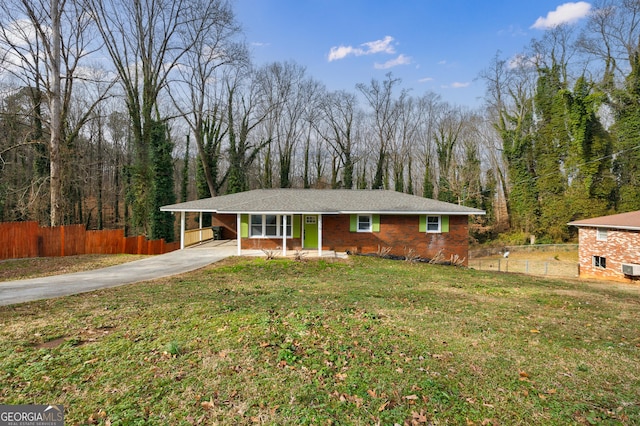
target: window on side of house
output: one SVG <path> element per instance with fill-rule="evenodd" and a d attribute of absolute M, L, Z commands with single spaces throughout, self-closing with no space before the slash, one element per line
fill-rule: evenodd
<path fill-rule="evenodd" d="M 600 268 L 605 269 L 606 267 L 606 258 L 601 256 L 593 256 L 593 266 L 597 268 Z"/>
<path fill-rule="evenodd" d="M 357 218 L 357 231 L 360 232 L 372 232 L 372 216 L 370 215 L 358 215 Z"/>
<path fill-rule="evenodd" d="M 290 214 L 286 216 L 286 229 L 284 229 L 284 215 L 251 215 L 250 222 L 250 237 L 255 238 L 276 238 L 281 237 L 286 233 L 287 238 L 292 238 L 293 218 Z"/>
<path fill-rule="evenodd" d="M 263 235 L 263 216 L 261 215 L 251 215 L 250 218 L 250 237 L 259 237 Z"/>
<path fill-rule="evenodd" d="M 439 216 L 427 216 L 426 225 L 426 232 L 429 233 L 437 233 L 441 232 L 441 217 Z"/>
<path fill-rule="evenodd" d="M 608 236 L 608 229 L 606 228 L 597 228 L 597 240 L 600 241 L 606 241 Z"/>

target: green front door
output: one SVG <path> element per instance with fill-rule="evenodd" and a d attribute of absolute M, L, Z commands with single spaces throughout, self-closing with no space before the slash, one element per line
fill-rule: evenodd
<path fill-rule="evenodd" d="M 303 248 L 308 249 L 318 249 L 318 219 L 317 215 L 304 215 L 304 233 Z"/>

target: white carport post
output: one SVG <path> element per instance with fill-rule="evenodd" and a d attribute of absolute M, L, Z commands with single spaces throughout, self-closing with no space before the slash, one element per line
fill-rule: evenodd
<path fill-rule="evenodd" d="M 237 212 L 237 222 L 236 226 L 237 240 L 237 255 L 241 257 L 241 214 Z"/>
<path fill-rule="evenodd" d="M 180 248 L 181 250 L 185 248 L 185 230 L 186 216 L 185 211 L 181 211 L 180 214 Z"/>
<path fill-rule="evenodd" d="M 282 253 L 283 257 L 286 257 L 287 253 L 287 240 L 286 242 L 287 234 L 286 230 L 287 228 L 287 215 L 285 214 L 281 216 L 283 221 L 282 226 L 283 235 L 282 238 L 283 238 L 282 245 L 283 243 Z"/>
<path fill-rule="evenodd" d="M 322 214 L 319 214 L 318 217 L 318 257 L 322 257 L 322 244 L 323 246 L 322 237 Z"/>
<path fill-rule="evenodd" d="M 202 242 L 203 238 L 203 212 L 199 212 L 199 241 Z"/>

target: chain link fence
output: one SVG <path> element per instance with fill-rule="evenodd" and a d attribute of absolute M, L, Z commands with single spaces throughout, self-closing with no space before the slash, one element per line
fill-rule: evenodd
<path fill-rule="evenodd" d="M 546 245 L 532 245 L 483 248 L 471 250 L 468 266 L 473 269 L 490 271 L 519 273 L 544 276 L 576 278 L 579 273 L 579 265 L 578 261 L 560 260 L 559 253 L 577 252 L 578 244 L 548 244 Z M 505 253 L 518 258 L 504 257 Z M 540 259 L 541 256 L 548 259 Z"/>

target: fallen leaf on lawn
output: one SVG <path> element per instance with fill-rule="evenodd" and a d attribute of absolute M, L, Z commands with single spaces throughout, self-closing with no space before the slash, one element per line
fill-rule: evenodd
<path fill-rule="evenodd" d="M 264 348 L 270 346 L 270 343 L 268 342 L 261 342 L 259 346 L 262 348 Z"/>
<path fill-rule="evenodd" d="M 367 393 L 373 398 L 377 398 L 377 394 L 375 390 L 370 389 L 366 391 L 368 392 Z"/>
<path fill-rule="evenodd" d="M 378 409 L 378 412 L 382 412 L 383 411 L 388 407 L 389 403 L 389 401 L 384 402 Z"/>
<path fill-rule="evenodd" d="M 530 333 L 535 333 L 533 334 L 537 333 L 540 333 L 540 331 L 536 329 L 532 329 L 531 331 L 530 329 Z"/>
<path fill-rule="evenodd" d="M 546 398 L 547 397 L 543 394 L 540 394 L 538 395 L 540 399 L 545 400 Z"/>
<path fill-rule="evenodd" d="M 404 396 L 403 398 L 407 400 L 417 400 L 419 399 L 417 395 L 413 394 L 412 395 Z"/>
<path fill-rule="evenodd" d="M 429 421 L 424 413 L 425 412 L 416 413 L 418 412 L 412 412 L 412 420 L 417 423 L 426 423 Z"/>
<path fill-rule="evenodd" d="M 210 401 L 203 401 L 200 406 L 206 410 L 208 410 L 213 409 L 215 404 L 214 405 L 213 401 L 209 400 Z"/>
<path fill-rule="evenodd" d="M 547 394 L 556 394 L 557 392 L 557 390 L 555 389 L 549 389 L 547 392 Z"/>
<path fill-rule="evenodd" d="M 519 374 L 519 376 L 525 378 L 529 378 L 528 372 L 527 374 L 525 371 L 520 371 Z"/>

